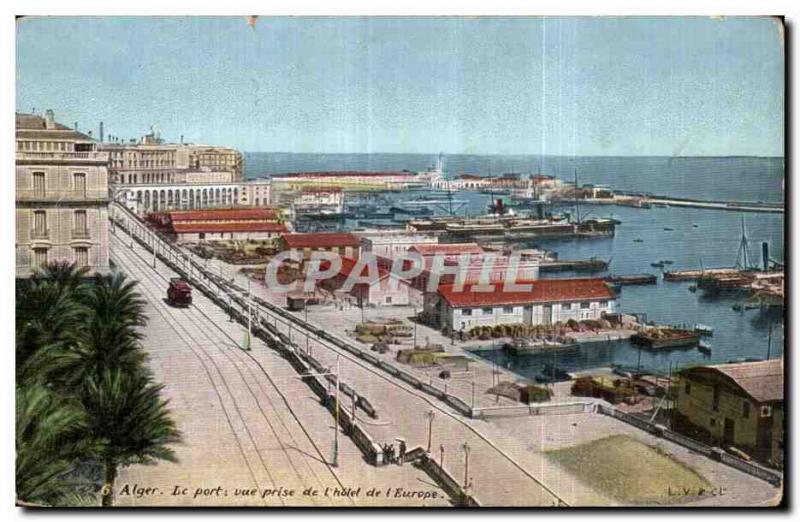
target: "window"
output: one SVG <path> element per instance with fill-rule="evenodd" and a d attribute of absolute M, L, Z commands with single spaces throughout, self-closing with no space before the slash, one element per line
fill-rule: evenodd
<path fill-rule="evenodd" d="M 512 306 L 506 306 L 504 307 L 503 308 L 503 313 L 507 313 L 507 314 L 515 312 L 514 311 L 514 307 Z"/>
<path fill-rule="evenodd" d="M 392 297 L 390 296 L 385 296 L 385 304 L 391 304 L 392 302 Z"/>
<path fill-rule="evenodd" d="M 713 398 L 712 407 L 713 411 L 719 411 L 720 391 L 719 385 L 715 385 L 713 388 Z"/>
<path fill-rule="evenodd" d="M 34 195 L 39 196 L 45 195 L 46 188 L 45 181 L 45 172 L 35 172 L 32 174 L 33 178 L 33 185 Z"/>
<path fill-rule="evenodd" d="M 691 383 L 687 381 L 686 383 L 685 381 L 684 390 L 686 395 L 690 395 L 691 393 Z"/>
<path fill-rule="evenodd" d="M 742 405 L 742 417 L 746 419 L 750 418 L 750 406 L 749 402 L 745 400 Z"/>
<path fill-rule="evenodd" d="M 43 267 L 47 262 L 47 249 L 39 248 L 33 250 L 33 268 L 36 269 Z"/>
<path fill-rule="evenodd" d="M 771 415 L 771 407 L 767 405 L 761 407 L 760 414 L 761 417 L 770 417 Z"/>
<path fill-rule="evenodd" d="M 33 225 L 32 236 L 38 238 L 46 237 L 48 235 L 47 222 L 47 218 L 46 211 L 41 210 L 33 211 Z"/>
<path fill-rule="evenodd" d="M 85 210 L 76 210 L 74 213 L 74 237 L 80 238 L 84 238 L 88 237 L 87 219 L 87 215 Z"/>
<path fill-rule="evenodd" d="M 74 189 L 76 193 L 79 197 L 85 196 L 86 192 L 86 173 L 74 173 L 73 175 Z"/>
<path fill-rule="evenodd" d="M 716 425 L 716 420 L 714 418 L 710 418 L 710 426 L 712 426 L 712 427 Z"/>
<path fill-rule="evenodd" d="M 85 267 L 89 265 L 88 258 L 88 247 L 78 247 L 74 249 L 75 259 L 75 263 L 77 267 Z"/>
<path fill-rule="evenodd" d="M 600 307 L 603 308 L 607 308 L 609 303 L 608 300 L 602 300 L 604 301 L 600 301 Z"/>
<path fill-rule="evenodd" d="M 580 308 L 583 309 L 589 309 L 590 307 L 590 303 L 588 302 L 581 302 L 580 304 Z"/>
<path fill-rule="evenodd" d="M 491 307 L 483 307 L 482 309 L 482 313 L 485 315 L 489 315 L 493 314 L 493 308 Z"/>
<path fill-rule="evenodd" d="M 462 309 L 461 313 L 465 316 L 471 316 L 472 314 L 472 309 L 468 308 L 464 308 L 466 309 Z"/>

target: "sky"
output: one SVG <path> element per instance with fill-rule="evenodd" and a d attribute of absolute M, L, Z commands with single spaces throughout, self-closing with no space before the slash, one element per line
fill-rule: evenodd
<path fill-rule="evenodd" d="M 248 151 L 355 153 L 543 154 L 573 156 L 616 155 L 714 156 L 729 155 L 782 156 L 784 149 L 784 59 L 782 26 L 772 18 L 578 18 L 496 17 L 404 18 L 260 17 L 252 27 L 246 17 L 94 17 L 23 18 L 17 22 L 16 110 L 22 112 L 54 110 L 57 121 L 96 133 L 102 120 L 107 134 L 136 139 L 154 128 L 167 140 L 225 145 Z"/>

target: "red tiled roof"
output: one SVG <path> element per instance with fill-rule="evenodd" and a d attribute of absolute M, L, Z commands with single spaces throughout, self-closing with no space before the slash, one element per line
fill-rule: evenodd
<path fill-rule="evenodd" d="M 283 224 L 267 222 L 244 222 L 222 223 L 206 223 L 184 222 L 172 223 L 172 230 L 176 233 L 197 233 L 201 232 L 206 233 L 237 232 L 262 232 L 283 233 L 287 232 L 287 227 Z"/>
<path fill-rule="evenodd" d="M 356 259 L 349 257 L 341 256 L 341 267 L 338 274 L 345 277 L 349 277 L 352 273 L 358 262 Z M 389 271 L 378 266 L 376 261 L 378 281 L 389 275 Z M 365 277 L 370 275 L 369 267 L 367 263 L 364 263 L 360 274 L 353 276 L 356 277 Z M 320 266 L 325 267 L 329 266 L 329 261 L 323 261 Z"/>
<path fill-rule="evenodd" d="M 454 284 L 444 284 L 439 287 L 438 292 L 450 305 L 457 308 L 464 307 L 476 307 L 490 305 L 502 305 L 570 301 L 606 299 L 613 299 L 614 295 L 611 290 L 602 279 L 595 279 L 584 278 L 580 279 L 550 279 L 530 281 L 518 281 L 517 284 L 531 284 L 532 290 L 528 292 L 503 292 L 503 283 L 495 283 L 495 289 L 491 292 L 480 292 L 472 291 L 473 284 L 465 284 L 461 291 L 457 291 Z"/>
<path fill-rule="evenodd" d="M 178 211 L 168 212 L 172 222 L 206 221 L 227 220 L 272 220 L 277 219 L 277 214 L 274 209 L 264 208 L 253 208 L 249 209 L 222 209 L 208 210 Z"/>
<path fill-rule="evenodd" d="M 294 234 L 287 234 L 282 237 L 289 248 L 313 248 L 344 247 L 348 246 L 355 247 L 360 246 L 360 241 L 357 237 L 350 233 L 339 233 L 333 232 L 331 233 L 316 233 Z"/>
<path fill-rule="evenodd" d="M 718 372 L 728 377 L 736 385 L 758 402 L 769 402 L 782 401 L 784 397 L 784 368 L 782 359 L 770 359 L 765 361 L 726 364 L 697 367 L 685 370 L 686 374 L 701 372 Z"/>
<path fill-rule="evenodd" d="M 458 178 L 461 179 L 475 180 L 482 179 L 482 176 L 475 174 L 471 174 L 466 173 L 458 175 Z"/>
<path fill-rule="evenodd" d="M 408 251 L 415 251 L 424 256 L 429 255 L 447 255 L 470 254 L 481 254 L 485 251 L 477 244 L 473 243 L 438 244 L 416 244 L 409 247 Z"/>

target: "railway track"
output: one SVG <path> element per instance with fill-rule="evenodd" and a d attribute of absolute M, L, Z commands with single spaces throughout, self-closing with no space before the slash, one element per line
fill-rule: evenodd
<path fill-rule="evenodd" d="M 270 396 L 270 391 L 278 396 L 298 426 L 337 485 L 343 487 L 338 477 L 328 464 L 314 441 L 306 431 L 295 415 L 282 392 L 262 366 L 250 355 L 238 348 L 235 341 L 198 307 L 193 305 L 186 309 L 172 309 L 161 303 L 161 295 L 156 289 L 165 288 L 169 278 L 160 271 L 154 271 L 141 255 L 114 238 L 115 256 L 124 261 L 123 266 L 136 267 L 135 277 L 146 284 L 140 285 L 141 291 L 149 297 L 156 310 L 165 320 L 171 323 L 177 335 L 187 345 L 203 367 L 218 399 L 241 454 L 258 489 L 262 490 L 265 486 L 263 478 L 259 480 L 256 467 L 260 466 L 266 474 L 270 487 L 275 488 L 287 484 L 282 480 L 277 480 L 272 472 L 276 469 L 289 469 L 303 488 L 312 486 L 325 488 L 326 484 L 306 458 L 298 452 L 301 445 Z M 284 458 L 278 465 L 266 463 L 258 445 L 257 435 L 251 427 L 254 419 L 245 411 L 245 400 L 255 404 L 256 413 L 277 442 Z M 230 384 L 231 370 L 245 386 L 246 394 Z M 255 450 L 257 462 L 247 456 Z M 185 326 L 186 319 L 194 326 L 191 330 Z M 286 505 L 285 500 L 278 495 L 279 503 Z M 245 445 L 250 445 L 254 449 L 247 451 Z M 237 431 L 235 424 L 242 426 Z M 219 348 L 224 344 L 230 348 Z M 216 350 L 208 347 L 210 343 Z"/>
<path fill-rule="evenodd" d="M 272 304 L 256 298 L 252 304 L 255 316 L 260 318 L 262 327 L 280 334 L 277 324 L 282 323 L 288 328 L 291 321 L 295 330 L 301 330 L 320 346 L 329 350 L 359 369 L 359 371 L 367 372 L 393 387 L 422 401 L 431 408 L 464 428 L 511 466 L 551 496 L 555 504 L 566 506 L 570 505 L 561 496 L 522 466 L 507 452 L 498 446 L 480 430 L 468 422 L 459 414 L 454 412 L 446 405 L 428 395 L 363 361 L 341 346 L 342 341 Z M 208 283 L 213 283 L 223 293 L 227 294 L 230 300 L 246 313 L 247 307 L 246 301 L 238 296 L 246 290 L 214 274 L 203 269 L 203 262 L 192 253 L 186 253 L 169 244 L 165 244 L 158 249 L 170 249 L 176 258 L 183 257 L 196 266 L 195 270 L 203 270 L 202 278 Z M 153 235 L 152 231 L 143 228 L 144 232 Z M 275 319 L 274 325 L 269 323 L 270 318 Z M 150 271 L 153 267 L 145 262 Z M 136 225 L 144 227 L 137 220 Z M 129 233 L 127 229 L 121 228 L 125 233 Z M 148 240 L 142 239 L 146 244 Z"/>

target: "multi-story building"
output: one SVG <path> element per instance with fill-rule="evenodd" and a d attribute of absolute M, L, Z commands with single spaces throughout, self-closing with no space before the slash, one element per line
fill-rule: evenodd
<path fill-rule="evenodd" d="M 108 153 L 97 150 L 97 144 L 88 136 L 55 122 L 53 111 L 47 110 L 44 116 L 17 113 L 16 119 L 16 277 L 29 277 L 33 271 L 47 262 L 65 261 L 89 268 L 92 273 L 107 273 L 109 269 L 108 238 Z"/>
<path fill-rule="evenodd" d="M 116 186 L 147 184 L 221 183 L 239 182 L 243 180 L 243 161 L 241 153 L 233 149 L 206 145 L 163 143 L 151 134 L 136 143 L 100 143 L 100 149 L 109 152 L 109 171 L 111 183 Z"/>
<path fill-rule="evenodd" d="M 268 207 L 270 199 L 270 179 L 259 179 L 236 182 L 219 182 L 160 184 L 133 184 L 114 187 L 114 198 L 135 213 L 140 214 L 173 210 L 187 210 L 217 208 L 250 207 Z"/>

